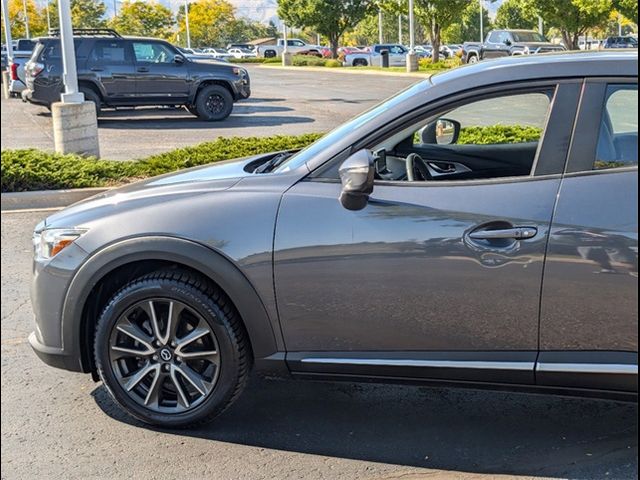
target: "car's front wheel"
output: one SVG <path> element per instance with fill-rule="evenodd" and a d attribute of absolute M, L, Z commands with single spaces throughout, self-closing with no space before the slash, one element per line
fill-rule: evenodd
<path fill-rule="evenodd" d="M 251 362 L 251 355 L 246 333 L 235 310 L 226 296 L 203 278 L 196 275 L 175 270 L 169 270 L 146 275 L 130 282 L 114 295 L 100 316 L 96 330 L 94 350 L 98 374 L 116 402 L 133 416 L 144 422 L 165 427 L 183 427 L 213 419 L 228 407 L 241 392 L 247 379 Z"/>
<path fill-rule="evenodd" d="M 201 89 L 196 98 L 195 105 L 199 118 L 208 121 L 219 121 L 225 119 L 231 114 L 233 107 L 233 98 L 230 92 L 224 87 L 220 85 L 209 85 Z"/>

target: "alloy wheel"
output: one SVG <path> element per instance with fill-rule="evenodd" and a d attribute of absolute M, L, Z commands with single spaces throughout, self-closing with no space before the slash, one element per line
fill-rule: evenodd
<path fill-rule="evenodd" d="M 220 357 L 217 339 L 207 321 L 188 305 L 172 299 L 153 298 L 141 301 L 128 308 L 117 320 L 111 333 L 109 345 L 109 359 L 112 370 L 123 391 L 137 403 L 153 411 L 163 413 L 180 413 L 193 409 L 203 402 L 214 389 L 220 372 Z"/>
<path fill-rule="evenodd" d="M 207 111 L 211 114 L 217 115 L 224 111 L 225 107 L 225 99 L 221 95 L 217 94 L 211 94 L 206 101 L 206 107 Z"/>

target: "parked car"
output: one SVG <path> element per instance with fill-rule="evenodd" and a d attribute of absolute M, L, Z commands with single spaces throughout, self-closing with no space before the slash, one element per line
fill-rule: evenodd
<path fill-rule="evenodd" d="M 630 36 L 611 36 L 606 39 L 603 46 L 604 49 L 608 49 L 633 48 L 638 49 L 638 42 L 637 38 Z"/>
<path fill-rule="evenodd" d="M 213 54 L 206 52 L 202 49 L 184 48 L 186 47 L 175 46 L 176 49 L 188 59 L 197 60 L 223 60 L 223 59 Z"/>
<path fill-rule="evenodd" d="M 246 49 L 238 48 L 232 48 L 227 51 L 230 56 L 236 59 L 254 58 L 257 58 L 257 55 L 255 51 Z"/>
<path fill-rule="evenodd" d="M 338 50 L 338 54 L 341 55 L 345 55 L 357 53 L 367 53 L 370 51 L 369 47 L 359 47 L 347 46 L 345 47 L 340 47 Z"/>
<path fill-rule="evenodd" d="M 237 48 L 255 51 L 257 47 L 255 45 L 244 43 L 232 43 L 227 45 L 226 49 L 228 50 L 233 48 Z"/>
<path fill-rule="evenodd" d="M 637 52 L 613 52 L 578 55 L 521 56 L 441 73 L 419 83 L 342 126 L 304 150 L 272 153 L 180 171 L 107 192 L 53 214 L 35 228 L 32 301 L 37 327 L 28 340 L 39 357 L 52 366 L 89 373 L 102 381 L 118 404 L 139 420 L 168 428 L 213 419 L 238 397 L 252 369 L 271 376 L 406 381 L 584 395 L 637 401 L 638 343 L 638 180 Z M 500 128 L 525 134 L 491 137 Z M 472 127 L 476 140 L 460 134 Z"/>
<path fill-rule="evenodd" d="M 287 39 L 287 51 L 292 54 L 297 54 L 300 52 L 306 52 L 306 54 L 318 55 L 322 56 L 323 47 L 319 45 L 308 44 L 302 40 L 293 38 L 295 39 Z M 275 45 L 261 45 L 257 47 L 256 52 L 259 57 L 269 58 L 273 58 L 281 55 L 284 50 L 284 39 L 278 39 Z"/>
<path fill-rule="evenodd" d="M 12 42 L 13 50 L 13 61 L 8 67 L 10 75 L 9 92 L 11 96 L 19 96 L 22 91 L 26 88 L 25 65 L 30 58 L 35 44 L 33 40 L 29 39 L 20 39 Z M 6 46 L 4 53 L 6 56 Z"/>
<path fill-rule="evenodd" d="M 382 66 L 382 52 L 384 51 L 388 52 L 389 58 L 389 66 L 406 66 L 406 56 L 408 51 L 404 46 L 397 44 L 378 44 L 372 46 L 369 52 L 358 52 L 345 55 L 343 64 L 347 66 Z"/>
<path fill-rule="evenodd" d="M 462 58 L 465 63 L 474 63 L 486 59 L 508 56 L 522 55 L 565 51 L 564 46 L 552 43 L 538 32 L 526 30 L 494 30 L 488 33 L 484 43 L 465 42 L 463 46 L 463 53 Z"/>
<path fill-rule="evenodd" d="M 203 52 L 211 55 L 215 58 L 221 59 L 224 60 L 228 60 L 232 58 L 232 56 L 226 49 L 220 48 L 208 48 L 204 50 L 205 51 Z"/>
<path fill-rule="evenodd" d="M 194 54 L 187 56 L 166 41 L 146 38 L 122 37 L 112 30 L 91 29 L 87 31 L 74 30 L 79 87 L 88 101 L 95 102 L 98 114 L 102 107 L 135 106 L 184 106 L 193 114 L 204 120 L 216 121 L 225 119 L 232 111 L 234 102 L 248 98 L 251 92 L 249 74 L 245 69 L 216 60 L 201 58 Z M 38 39 L 33 55 L 26 67 L 27 88 L 21 95 L 25 101 L 49 107 L 60 98 L 60 94 L 63 90 L 61 50 L 59 37 L 53 36 Z"/>

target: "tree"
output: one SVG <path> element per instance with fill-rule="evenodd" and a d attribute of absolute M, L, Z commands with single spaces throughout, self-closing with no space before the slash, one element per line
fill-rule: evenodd
<path fill-rule="evenodd" d="M 11 34 L 13 39 L 25 38 L 26 34 L 24 8 L 22 0 L 9 0 L 8 6 L 9 14 L 9 22 L 11 26 Z M 40 36 L 47 32 L 46 13 L 43 9 L 38 9 L 34 0 L 27 0 L 27 14 L 29 22 L 29 32 L 32 37 Z M 4 43 L 4 21 L 2 24 L 2 40 Z"/>
<path fill-rule="evenodd" d="M 534 0 L 507 0 L 498 8 L 495 21 L 495 27 L 502 29 L 533 29 L 537 28 L 538 20 L 538 12 Z"/>
<path fill-rule="evenodd" d="M 144 1 L 137 0 L 135 1 L 125 1 L 122 5 L 117 15 L 111 20 L 110 25 L 120 33 L 128 35 L 155 37 L 167 39 L 171 37 L 174 24 L 174 18 L 171 10 L 157 2 L 153 1 L 148 3 Z"/>
<path fill-rule="evenodd" d="M 552 25 L 560 30 L 565 47 L 571 50 L 578 50 L 578 45 L 579 37 L 583 35 L 590 29 L 602 26 L 606 23 L 610 13 L 613 9 L 612 0 L 537 0 L 538 11 L 548 25 Z"/>
<path fill-rule="evenodd" d="M 426 30 L 433 46 L 433 54 L 432 61 L 436 64 L 439 60 L 439 50 L 441 43 L 442 31 L 450 26 L 459 18 L 460 14 L 469 4 L 469 0 L 415 0 L 415 15 L 418 22 L 422 23 L 423 28 Z M 381 4 L 385 10 L 404 14 L 408 13 L 408 0 L 381 0 Z"/>
<path fill-rule="evenodd" d="M 374 0 L 344 0 L 340 1 L 330 0 L 278 0 L 278 15 L 289 26 L 300 28 L 308 27 L 328 38 L 334 58 L 336 57 L 340 39 L 345 32 L 355 27 L 369 13 L 373 11 L 376 5 Z"/>
<path fill-rule="evenodd" d="M 638 0 L 614 0 L 614 6 L 617 11 L 629 20 L 637 24 L 638 22 Z"/>
<path fill-rule="evenodd" d="M 459 44 L 468 41 L 479 41 L 481 37 L 480 28 L 478 3 L 472 1 L 463 11 L 457 22 L 451 24 L 442 31 L 442 39 L 447 43 L 452 43 Z M 492 29 L 492 22 L 487 8 L 483 8 L 483 31 L 486 32 Z"/>
<path fill-rule="evenodd" d="M 199 0 L 189 4 L 189 22 L 191 41 L 192 46 L 201 47 L 209 47 L 223 45 L 234 40 L 234 35 L 235 19 L 233 6 L 228 2 L 224 0 Z M 185 14 L 184 6 L 181 6 L 178 13 L 178 34 L 180 38 L 186 38 L 186 33 Z"/>
<path fill-rule="evenodd" d="M 104 18 L 106 11 L 106 5 L 100 0 L 71 0 L 71 14 L 72 26 L 75 28 L 100 28 L 104 27 L 108 24 Z M 49 5 L 52 28 L 59 28 L 58 1 L 51 1 Z"/>

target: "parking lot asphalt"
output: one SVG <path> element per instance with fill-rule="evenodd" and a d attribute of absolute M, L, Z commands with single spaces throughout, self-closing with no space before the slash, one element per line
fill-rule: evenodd
<path fill-rule="evenodd" d="M 101 156 L 106 159 L 122 160 L 141 157 L 226 136 L 263 136 L 279 134 L 300 134 L 312 132 L 325 132 L 421 79 L 396 75 L 370 75 L 309 71 L 292 72 L 287 70 L 249 65 L 248 69 L 252 80 L 252 97 L 236 104 L 231 116 L 223 122 L 203 122 L 183 109 L 168 109 L 146 108 L 122 110 L 105 110 L 99 121 L 99 135 Z M 2 100 L 2 126 L 1 141 L 2 149 L 33 147 L 52 150 L 54 145 L 51 116 L 46 108 L 23 103 L 18 99 Z"/>
<path fill-rule="evenodd" d="M 254 377 L 238 402 L 214 422 L 196 429 L 165 431 L 149 428 L 123 414 L 110 399 L 103 387 L 86 376 L 47 367 L 34 356 L 25 340 L 32 327 L 29 289 L 32 227 L 47 213 L 3 213 L 1 230 L 1 393 L 2 479 L 155 479 L 186 478 L 231 480 L 276 479 L 345 479 L 384 480 L 520 478 L 631 479 L 638 476 L 638 404 L 520 394 L 409 386 L 319 382 L 271 381 Z"/>

